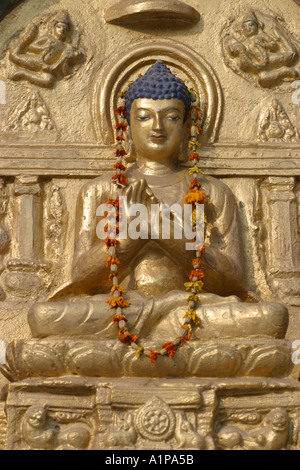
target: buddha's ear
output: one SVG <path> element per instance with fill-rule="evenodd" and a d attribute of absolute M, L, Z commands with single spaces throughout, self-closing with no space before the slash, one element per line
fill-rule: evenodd
<path fill-rule="evenodd" d="M 134 144 L 131 137 L 131 133 L 130 126 L 128 125 L 125 137 L 125 141 L 124 146 L 125 150 L 127 153 L 125 159 L 127 163 L 135 163 L 136 161 L 136 152 Z"/>

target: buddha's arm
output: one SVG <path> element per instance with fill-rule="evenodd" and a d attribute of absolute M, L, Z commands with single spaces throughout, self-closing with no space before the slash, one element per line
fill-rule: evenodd
<path fill-rule="evenodd" d="M 206 283 L 207 287 L 217 293 L 230 294 L 238 294 L 244 292 L 243 260 L 242 243 L 240 231 L 238 211 L 235 199 L 229 188 L 221 182 L 217 182 L 211 189 L 208 203 L 213 209 L 211 216 L 212 218 L 209 228 L 206 243 L 206 254 L 204 258 L 204 267 L 207 276 Z"/>
<path fill-rule="evenodd" d="M 106 263 L 108 256 L 108 251 L 106 247 L 105 241 L 98 238 L 96 232 L 97 223 L 101 220 L 96 216 L 97 207 L 101 204 L 105 204 L 111 196 L 111 188 L 110 179 L 103 179 L 103 181 L 90 183 L 81 192 L 77 201 L 75 246 L 72 273 L 72 279 L 73 283 L 79 286 L 84 290 L 90 292 L 94 290 L 106 292 L 111 286 L 108 280 L 110 270 L 106 267 Z M 133 242 L 130 239 L 122 241 L 117 253 L 122 259 L 122 271 L 120 277 L 120 283 L 130 270 L 131 262 L 139 252 L 140 246 L 145 241 L 136 240 Z"/>

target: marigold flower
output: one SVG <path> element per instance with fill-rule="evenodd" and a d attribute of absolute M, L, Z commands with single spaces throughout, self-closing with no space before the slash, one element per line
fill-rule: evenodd
<path fill-rule="evenodd" d="M 203 113 L 201 109 L 199 107 L 195 106 L 194 105 L 191 109 L 191 117 L 195 119 L 196 120 L 200 121 L 202 119 L 201 114 Z"/>
<path fill-rule="evenodd" d="M 108 205 L 115 206 L 113 207 L 119 208 L 120 201 L 118 200 L 120 199 L 110 199 L 105 203 Z"/>
<path fill-rule="evenodd" d="M 115 248 L 120 244 L 119 240 L 107 237 L 107 239 L 105 241 L 107 248 L 113 247 Z"/>
<path fill-rule="evenodd" d="M 128 320 L 126 316 L 122 315 L 114 315 L 112 319 L 112 323 L 113 322 L 117 324 L 121 321 L 129 322 L 128 321 Z"/>
<path fill-rule="evenodd" d="M 200 161 L 200 157 L 198 153 L 194 152 L 192 153 L 191 153 L 189 157 L 189 161 L 193 162 L 194 160 L 199 161 Z"/>
<path fill-rule="evenodd" d="M 127 153 L 125 150 L 126 149 L 121 148 L 117 148 L 115 151 L 115 156 L 118 157 L 123 157 L 128 154 Z"/>
<path fill-rule="evenodd" d="M 122 295 L 123 297 L 124 292 L 123 288 L 118 285 L 117 286 L 113 286 L 111 289 L 111 295 L 113 296 L 116 291 L 118 291 L 121 297 Z"/>
<path fill-rule="evenodd" d="M 204 173 L 203 170 L 199 169 L 201 168 L 195 167 L 193 167 L 189 169 L 189 175 L 197 174 L 202 173 Z"/>
<path fill-rule="evenodd" d="M 117 136 L 116 139 L 117 142 L 121 142 L 125 141 L 125 138 L 122 136 Z"/>
<path fill-rule="evenodd" d="M 120 259 L 115 256 L 109 256 L 107 259 L 106 263 L 106 267 L 109 268 L 112 264 L 116 264 L 119 265 L 120 263 Z"/>
<path fill-rule="evenodd" d="M 120 122 L 116 124 L 115 128 L 118 132 L 119 131 L 125 132 L 127 129 L 127 124 L 123 123 L 124 122 Z"/>
<path fill-rule="evenodd" d="M 205 193 L 201 190 L 199 190 L 191 189 L 184 199 L 186 203 L 191 204 L 203 204 L 206 202 L 206 198 Z"/>
<path fill-rule="evenodd" d="M 189 278 L 192 283 L 195 277 L 199 278 L 198 279 L 198 281 L 200 281 L 204 278 L 204 274 L 202 270 L 200 269 L 195 269 L 197 270 L 192 270 Z"/>
<path fill-rule="evenodd" d="M 140 358 L 141 356 L 144 352 L 144 347 L 140 346 L 136 351 L 135 354 L 137 358 Z"/>
<path fill-rule="evenodd" d="M 201 256 L 204 256 L 205 254 L 205 248 L 203 245 L 200 250 L 196 250 L 201 252 Z"/>
<path fill-rule="evenodd" d="M 150 359 L 152 364 L 153 362 L 153 365 L 156 361 L 158 356 L 159 356 L 160 352 L 157 352 L 153 350 L 150 350 Z"/>
<path fill-rule="evenodd" d="M 199 142 L 195 141 L 189 141 L 188 146 L 190 150 L 194 150 L 195 148 L 199 148 L 201 146 Z"/>
<path fill-rule="evenodd" d="M 196 242 L 195 250 L 197 251 L 201 251 L 203 249 L 203 245 L 199 243 L 197 244 Z"/>
<path fill-rule="evenodd" d="M 195 179 L 191 182 L 190 187 L 190 189 L 196 189 L 194 188 L 200 189 L 201 187 L 201 185 L 199 181 Z"/>
<path fill-rule="evenodd" d="M 132 342 L 136 344 L 137 344 L 139 340 L 138 336 L 130 334 L 127 328 L 121 328 L 123 329 L 119 330 L 119 339 L 122 343 L 129 344 L 129 346 Z"/>
<path fill-rule="evenodd" d="M 193 266 L 197 265 L 202 266 L 203 262 L 201 258 L 195 258 L 194 260 L 193 258 L 192 264 Z"/>
<path fill-rule="evenodd" d="M 194 282 L 186 282 L 184 285 L 187 291 L 191 291 L 194 290 L 196 292 L 201 292 L 204 284 L 203 283 L 202 281 L 196 281 Z"/>
<path fill-rule="evenodd" d="M 112 179 L 114 183 L 119 185 L 124 186 L 127 184 L 128 180 L 127 176 L 123 173 L 122 174 L 113 176 Z"/>
<path fill-rule="evenodd" d="M 120 297 L 116 297 L 109 299 L 105 300 L 107 301 L 105 302 L 109 304 L 111 308 L 115 308 L 119 307 L 122 308 L 126 308 L 130 306 L 131 304 L 131 303 L 127 301 L 121 296 Z"/>
<path fill-rule="evenodd" d="M 180 338 L 181 342 L 180 347 L 182 347 L 186 342 L 190 341 L 192 337 L 192 333 L 188 325 L 184 325 L 180 328 L 187 330 L 187 335 L 185 337 L 179 337 L 175 339 L 179 339 Z"/>
<path fill-rule="evenodd" d="M 121 163 L 117 162 L 119 163 L 115 163 L 114 168 L 115 172 L 116 171 L 119 169 L 124 172 L 126 171 L 126 167 Z"/>
<path fill-rule="evenodd" d="M 168 356 L 171 360 L 176 354 L 177 348 L 176 344 L 175 346 L 172 342 L 168 342 L 161 345 L 162 349 L 166 349 Z"/>
<path fill-rule="evenodd" d="M 109 281 L 112 282 L 113 282 L 115 277 L 118 279 L 118 273 L 111 273 L 109 276 Z"/>
<path fill-rule="evenodd" d="M 108 223 L 109 224 L 106 224 L 104 228 L 104 232 L 106 232 L 114 235 L 115 236 L 119 234 L 119 227 L 117 223 L 117 225 Z"/>
<path fill-rule="evenodd" d="M 199 297 L 197 295 L 193 294 L 191 295 L 187 298 L 188 303 L 189 302 L 192 301 L 196 303 L 199 301 Z"/>
<path fill-rule="evenodd" d="M 186 314 L 185 317 L 186 319 L 186 317 L 190 318 L 190 319 L 194 325 L 199 326 L 201 324 L 201 320 L 199 316 L 197 314 L 193 309 L 189 309 Z"/>
<path fill-rule="evenodd" d="M 122 117 L 125 117 L 127 114 L 126 110 L 126 106 L 125 105 L 123 106 L 117 107 L 115 110 L 115 114 Z"/>

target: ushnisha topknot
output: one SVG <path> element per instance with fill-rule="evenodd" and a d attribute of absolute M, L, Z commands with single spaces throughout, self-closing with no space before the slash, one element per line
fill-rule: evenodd
<path fill-rule="evenodd" d="M 162 60 L 158 60 L 155 64 L 150 67 L 144 75 L 140 77 L 131 84 L 126 94 L 125 101 L 128 122 L 130 125 L 130 112 L 133 101 L 140 98 L 147 98 L 155 100 L 172 99 L 178 99 L 183 101 L 185 105 L 185 111 L 184 122 L 188 117 L 191 105 L 191 99 L 189 91 L 187 87 L 182 80 L 175 76 Z"/>

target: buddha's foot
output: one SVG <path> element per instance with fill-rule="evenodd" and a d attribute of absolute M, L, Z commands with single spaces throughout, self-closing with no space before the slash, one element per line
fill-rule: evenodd
<path fill-rule="evenodd" d="M 285 340 L 247 339 L 240 339 L 209 342 L 204 342 L 193 340 L 179 348 L 174 358 L 159 356 L 153 365 L 147 356 L 136 357 L 135 351 L 127 345 L 109 341 L 103 342 L 84 339 L 72 340 L 68 338 L 54 339 L 34 340 L 27 342 L 19 342 L 10 344 L 7 350 L 6 366 L 1 366 L 1 371 L 10 381 L 15 382 L 29 378 L 48 377 L 80 376 L 85 377 L 195 377 L 283 377 L 288 375 L 291 369 L 291 352 L 289 343 Z M 159 344 L 144 343 L 145 348 L 159 349 Z"/>

